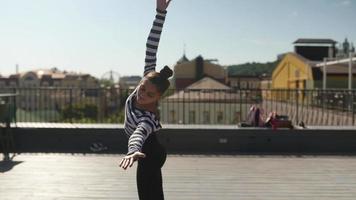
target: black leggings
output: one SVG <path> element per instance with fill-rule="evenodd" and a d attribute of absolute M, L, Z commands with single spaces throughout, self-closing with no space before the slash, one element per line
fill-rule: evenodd
<path fill-rule="evenodd" d="M 161 167 L 162 167 L 166 159 L 166 152 L 164 148 L 158 141 L 155 133 L 152 133 L 146 140 L 143 146 L 142 152 L 145 153 L 146 157 L 138 160 L 137 173 L 137 185 L 139 197 L 140 200 L 164 200 L 164 196 L 163 192 L 162 181 Z"/>

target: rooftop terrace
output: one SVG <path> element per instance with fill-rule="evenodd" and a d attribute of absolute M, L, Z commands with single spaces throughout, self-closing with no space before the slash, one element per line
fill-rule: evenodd
<path fill-rule="evenodd" d="M 163 169 L 164 187 L 166 199 L 174 200 L 187 199 L 193 200 L 197 199 L 214 200 L 220 199 L 229 200 L 270 200 L 282 200 L 286 199 L 291 200 L 319 199 L 326 200 L 354 200 L 356 196 L 356 158 L 344 156 L 262 156 L 218 156 L 214 155 L 206 156 L 177 155 L 169 156 Z M 1 200 L 35 200 L 44 199 L 48 200 L 87 199 L 118 199 L 137 200 L 135 177 L 136 168 L 125 171 L 119 168 L 117 164 L 122 155 L 60 154 L 20 154 L 14 158 L 12 162 L 0 162 L 0 190 Z"/>

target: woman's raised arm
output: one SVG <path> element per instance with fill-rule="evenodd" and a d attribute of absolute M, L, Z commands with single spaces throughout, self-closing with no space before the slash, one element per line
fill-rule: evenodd
<path fill-rule="evenodd" d="M 157 51 L 163 26 L 165 19 L 167 11 L 166 10 L 169 5 L 171 1 L 172 0 L 157 0 L 156 9 L 157 13 L 156 14 L 155 19 L 147 40 L 146 47 L 146 53 L 145 62 L 144 75 L 152 71 L 155 71 L 156 64 L 157 58 Z"/>
<path fill-rule="evenodd" d="M 165 11 L 168 7 L 171 1 L 172 0 L 157 0 L 156 6 L 157 10 Z"/>

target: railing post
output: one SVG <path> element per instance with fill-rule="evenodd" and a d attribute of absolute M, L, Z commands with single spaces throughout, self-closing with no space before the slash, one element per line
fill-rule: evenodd
<path fill-rule="evenodd" d="M 296 124 L 298 124 L 299 118 L 299 89 L 294 90 L 296 91 Z"/>
<path fill-rule="evenodd" d="M 97 105 L 98 113 L 97 111 L 96 121 L 99 122 L 100 122 L 102 109 L 103 105 L 102 107 L 102 93 L 103 87 L 99 87 L 101 88 L 98 88 L 97 94 L 98 96 L 96 104 Z"/>
<path fill-rule="evenodd" d="M 350 90 L 351 100 L 351 107 L 352 113 L 351 111 L 352 115 L 352 124 L 351 124 L 352 126 L 355 125 L 355 113 L 356 115 L 355 110 L 354 103 L 355 105 L 354 99 L 355 101 L 354 97 L 356 94 L 356 90 Z"/>
<path fill-rule="evenodd" d="M 243 121 L 242 118 L 242 90 L 243 89 L 239 88 L 239 92 L 240 96 L 239 94 L 240 99 L 239 100 L 239 108 L 240 106 L 239 110 L 240 116 L 239 115 L 240 119 L 239 117 L 239 122 L 236 123 L 238 123 Z"/>
<path fill-rule="evenodd" d="M 182 103 L 182 122 L 181 124 L 185 124 L 185 120 L 184 122 L 185 118 L 185 91 L 183 92 Z M 180 119 L 179 112 L 180 111 L 179 106 L 179 102 L 178 105 L 178 110 L 177 108 L 178 114 L 178 124 L 180 124 Z M 189 95 L 189 92 L 188 93 Z"/>
<path fill-rule="evenodd" d="M 13 112 L 14 116 L 13 115 L 15 124 L 17 123 L 17 95 L 15 95 L 13 98 L 13 104 L 14 102 L 13 107 L 14 105 L 13 110 L 14 114 Z M 17 88 L 13 88 L 13 93 L 15 94 L 17 94 Z"/>
<path fill-rule="evenodd" d="M 99 91 L 100 96 L 99 101 L 98 112 L 99 120 L 98 118 L 97 123 L 103 123 L 106 113 L 107 107 L 107 95 L 106 97 L 108 90 L 108 88 L 100 88 Z"/>
<path fill-rule="evenodd" d="M 70 93 L 69 106 L 71 115 L 70 116 L 70 122 L 73 123 L 73 88 L 70 88 Z"/>
<path fill-rule="evenodd" d="M 351 90 L 352 88 L 352 77 L 353 79 L 352 68 L 353 67 L 352 64 L 353 54 L 351 51 L 349 54 L 349 59 L 348 74 L 348 89 Z"/>

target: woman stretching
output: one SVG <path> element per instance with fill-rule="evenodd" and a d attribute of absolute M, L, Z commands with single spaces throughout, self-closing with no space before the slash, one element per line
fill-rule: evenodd
<path fill-rule="evenodd" d="M 134 162 L 138 160 L 137 173 L 137 187 L 140 200 L 164 200 L 162 184 L 162 179 L 161 168 L 165 162 L 166 156 L 165 150 L 159 143 L 156 137 L 156 133 L 161 127 L 157 108 L 159 99 L 169 86 L 168 78 L 172 76 L 173 72 L 166 65 L 159 73 L 155 72 L 156 62 L 156 55 L 162 29 L 167 11 L 166 10 L 171 0 L 157 0 L 156 16 L 146 44 L 146 56 L 145 61 L 144 76 L 140 83 L 127 100 L 125 106 L 125 121 L 124 126 L 125 132 L 128 138 L 128 154 L 120 161 L 120 167 L 126 170 L 128 167 L 132 167 Z"/>

